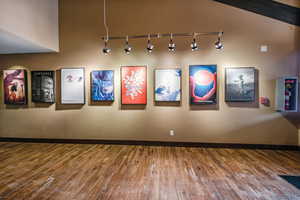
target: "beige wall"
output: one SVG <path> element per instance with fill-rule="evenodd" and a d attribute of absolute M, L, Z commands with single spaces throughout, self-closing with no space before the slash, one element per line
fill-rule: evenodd
<path fill-rule="evenodd" d="M 299 9 L 300 5 L 300 1 L 298 0 L 274 0 L 280 3 L 286 4 L 291 6 L 298 7 Z"/>
<path fill-rule="evenodd" d="M 54 51 L 59 51 L 59 47 L 58 26 L 59 28 L 58 19 L 58 0 L 0 0 L 0 30 L 10 33 L 35 45 L 39 46 L 44 49 L 49 49 L 49 52 Z"/>
<path fill-rule="evenodd" d="M 190 38 L 174 38 L 177 45 L 177 51 L 173 54 L 167 51 L 168 39 L 154 40 L 157 48 L 151 56 L 144 52 L 146 41 L 142 40 L 130 41 L 134 48 L 132 55 L 124 55 L 122 49 L 124 45 L 124 41 L 112 41 L 110 44 L 113 49 L 112 55 L 106 56 L 101 54 L 102 43 L 100 39 L 105 33 L 102 20 L 102 1 L 96 0 L 91 0 L 87 3 L 81 0 L 60 0 L 60 26 L 61 52 L 57 54 L 13 55 L 0 56 L 0 65 L 2 69 L 15 65 L 20 65 L 29 70 L 48 69 L 56 70 L 65 67 L 84 66 L 86 70 L 86 96 L 88 103 L 82 107 L 74 106 L 63 106 L 59 104 L 49 106 L 37 105 L 30 102 L 27 108 L 16 108 L 3 105 L 3 96 L 0 113 L 0 136 L 17 137 L 58 138 L 134 139 L 140 140 L 247 143 L 262 144 L 283 144 L 296 145 L 298 141 L 298 128 L 280 113 L 274 112 L 275 80 L 280 76 L 297 74 L 297 57 L 299 50 L 299 28 L 282 22 L 247 12 L 208 0 L 192 0 L 188 3 L 180 0 L 149 1 L 143 0 L 114 0 L 108 1 L 108 20 L 111 34 L 115 35 L 175 32 L 212 31 L 224 30 L 225 50 L 219 53 L 213 47 L 216 37 L 207 37 L 199 39 L 202 50 L 198 52 L 192 52 L 189 48 Z M 225 66 L 249 66 L 256 67 L 259 71 L 259 95 L 270 98 L 271 102 L 271 107 L 258 106 L 254 104 L 225 104 L 224 99 L 224 70 Z M 219 93 L 219 103 L 217 107 L 205 106 L 190 107 L 188 101 L 188 64 L 218 64 Z M 145 109 L 120 106 L 119 70 L 121 65 L 148 65 L 148 103 Z M 153 69 L 159 67 L 181 67 L 183 71 L 183 97 L 181 106 L 155 106 L 153 102 Z M 116 73 L 116 101 L 111 105 L 102 104 L 91 105 L 89 95 L 89 72 L 94 69 L 114 69 Z M 269 52 L 261 53 L 258 48 L 263 44 L 269 45 Z M 169 129 L 175 129 L 175 136 L 169 136 Z"/>

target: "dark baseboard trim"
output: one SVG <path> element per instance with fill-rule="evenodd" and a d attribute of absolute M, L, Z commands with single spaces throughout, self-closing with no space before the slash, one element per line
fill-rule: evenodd
<path fill-rule="evenodd" d="M 0 142 L 12 142 L 35 143 L 52 143 L 75 144 L 99 144 L 122 145 L 131 145 L 154 146 L 164 146 L 187 147 L 191 147 L 214 148 L 220 148 L 243 149 L 255 149 L 278 150 L 283 150 L 300 151 L 300 146 L 284 145 L 280 145 L 258 144 L 248 144 L 226 143 L 209 143 L 187 142 L 180 142 L 146 141 L 124 140 L 107 140 L 85 139 L 55 139 L 33 138 L 16 138 L 0 137 Z"/>

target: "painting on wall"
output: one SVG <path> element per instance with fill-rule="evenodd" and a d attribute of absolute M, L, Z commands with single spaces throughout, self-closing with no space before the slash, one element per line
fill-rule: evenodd
<path fill-rule="evenodd" d="M 74 68 L 72 69 L 61 69 L 61 103 L 64 104 L 84 104 L 85 102 L 85 86 L 84 69 L 82 68 Z"/>
<path fill-rule="evenodd" d="M 255 77 L 255 68 L 249 67 L 246 67 L 242 68 L 226 68 L 225 71 L 225 101 L 230 102 L 250 102 L 255 101 L 255 86 L 256 82 Z"/>
<path fill-rule="evenodd" d="M 191 65 L 189 68 L 190 98 L 190 103 L 193 104 L 215 104 L 217 101 L 217 66 L 215 65 Z"/>
<path fill-rule="evenodd" d="M 112 70 L 99 70 L 95 71 L 92 71 L 91 74 L 91 97 L 92 101 L 114 101 L 114 71 Z"/>
<path fill-rule="evenodd" d="M 155 101 L 175 102 L 181 100 L 181 69 L 156 69 L 155 72 L 155 90 L 154 88 L 155 94 Z"/>
<path fill-rule="evenodd" d="M 32 71 L 31 73 L 32 93 L 32 100 L 33 102 L 50 103 L 54 103 L 55 101 L 55 86 L 54 71 Z"/>
<path fill-rule="evenodd" d="M 15 69 L 13 70 L 4 70 L 4 78 L 3 76 L 4 82 L 4 98 L 5 104 L 22 105 L 28 104 L 27 103 L 27 74 L 26 70 L 20 69 Z"/>
<path fill-rule="evenodd" d="M 121 103 L 124 104 L 147 104 L 147 70 L 145 66 L 127 66 L 125 67 L 121 67 Z"/>

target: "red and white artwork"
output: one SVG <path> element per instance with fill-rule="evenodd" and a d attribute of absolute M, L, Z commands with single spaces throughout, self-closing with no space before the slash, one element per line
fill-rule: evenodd
<path fill-rule="evenodd" d="M 121 90 L 122 104 L 147 104 L 147 71 L 145 66 L 127 66 L 125 67 L 121 67 Z"/>

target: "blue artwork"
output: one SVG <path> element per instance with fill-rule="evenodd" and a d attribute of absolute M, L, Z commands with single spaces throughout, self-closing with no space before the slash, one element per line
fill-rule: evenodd
<path fill-rule="evenodd" d="M 166 101 L 170 102 L 179 101 L 181 100 L 181 69 L 159 69 L 155 70 L 155 101 Z"/>
<path fill-rule="evenodd" d="M 216 103 L 217 99 L 217 66 L 215 65 L 193 65 L 191 66 L 190 67 L 189 75 L 190 89 L 190 100 L 191 104 L 207 104 Z"/>
<path fill-rule="evenodd" d="M 101 70 L 97 71 L 93 71 L 92 74 L 92 89 L 91 87 L 92 95 L 92 101 L 114 101 L 114 72 L 111 70 Z"/>

